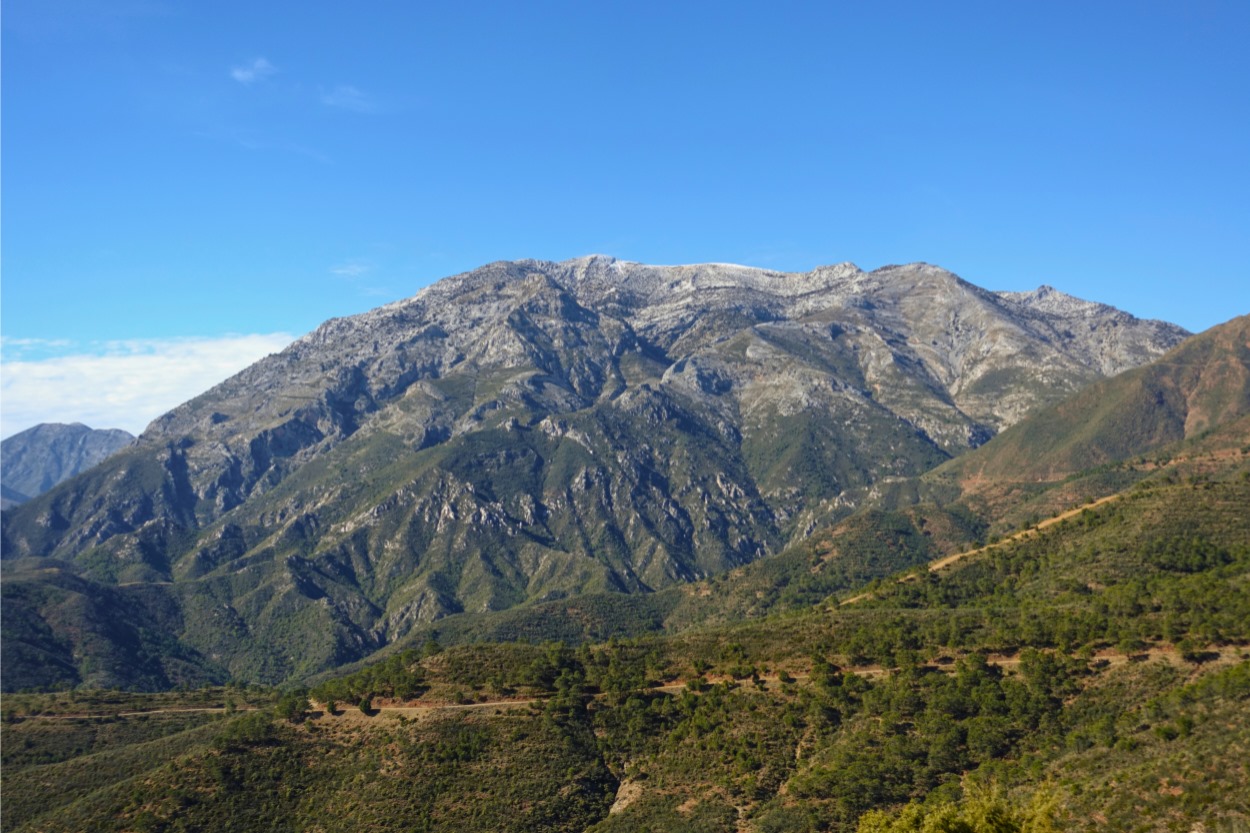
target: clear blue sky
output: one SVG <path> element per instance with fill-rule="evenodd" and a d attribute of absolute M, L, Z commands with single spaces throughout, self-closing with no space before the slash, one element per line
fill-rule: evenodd
<path fill-rule="evenodd" d="M 6 365 L 118 349 L 112 341 L 305 332 L 324 320 L 409 295 L 437 278 L 502 258 L 562 259 L 597 252 L 650 263 L 733 262 L 797 271 L 850 259 L 865 268 L 923 259 L 990 289 L 1027 289 L 1042 284 L 1198 330 L 1250 310 L 1250 2 L 946 3 L 268 2 L 128 0 L 5 0 L 3 11 L 3 329 Z M 6 389 L 6 407 L 25 394 Z"/>

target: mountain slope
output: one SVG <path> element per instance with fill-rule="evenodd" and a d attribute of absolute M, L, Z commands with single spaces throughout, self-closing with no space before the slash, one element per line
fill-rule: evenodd
<path fill-rule="evenodd" d="M 1040 410 L 995 438 L 995 442 L 944 466 L 934 475 L 949 475 L 971 484 L 977 481 L 1053 481 L 1104 463 L 1125 460 L 1198 435 L 1250 415 L 1250 316 L 1242 316 L 1191 338 L 1153 363 L 1093 384 L 1064 402 Z"/>
<path fill-rule="evenodd" d="M 916 829 L 924 815 L 951 823 L 950 804 L 994 796 L 994 822 L 1005 829 L 1024 806 L 1036 811 L 1038 830 L 1240 830 L 1250 818 L 1250 776 L 1244 764 L 1250 739 L 1250 598 L 1245 591 L 1250 573 L 1250 457 L 1222 458 L 1205 478 L 1174 477 L 1177 461 L 1120 499 L 917 581 L 882 583 L 876 596 L 853 606 L 826 606 L 681 634 L 570 647 L 558 644 L 428 645 L 315 686 L 310 712 L 284 708 L 238 715 L 204 729 L 205 714 L 179 712 L 170 695 L 119 698 L 115 693 L 5 698 L 5 829 L 332 829 L 529 830 L 867 831 L 885 829 L 871 811 L 901 812 L 904 821 L 888 829 Z M 223 704 L 252 692 L 236 689 L 196 692 L 186 707 Z M 85 712 L 107 720 L 64 718 Z"/>
<path fill-rule="evenodd" d="M 3 473 L 3 508 L 8 508 L 40 495 L 59 483 L 99 463 L 119 450 L 134 442 L 135 438 L 127 432 L 118 429 L 94 430 L 84 425 L 76 423 L 71 425 L 57 424 L 40 424 L 5 439 L 0 445 L 0 469 Z"/>
<path fill-rule="evenodd" d="M 135 445 L 95 470 L 4 516 L 3 549 L 18 571 L 38 569 L 48 558 L 94 582 L 154 584 L 178 600 L 188 649 L 245 679 L 281 679 L 352 661 L 448 613 L 497 610 L 588 591 L 648 591 L 716 573 L 763 557 L 865 504 L 894 481 L 915 476 L 989 438 L 1032 408 L 1058 400 L 1110 371 L 1147 361 L 1184 338 L 1184 331 L 1052 292 L 995 295 L 922 263 L 864 273 L 848 263 L 800 275 L 723 265 L 659 267 L 586 257 L 575 261 L 499 263 L 441 281 L 411 298 L 350 319 L 337 319 L 154 422 Z"/>

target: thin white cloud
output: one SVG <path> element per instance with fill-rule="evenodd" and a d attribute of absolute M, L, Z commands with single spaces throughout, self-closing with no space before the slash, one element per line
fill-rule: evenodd
<path fill-rule="evenodd" d="M 96 348 L 48 358 L 5 360 L 0 366 L 0 437 L 6 437 L 42 422 L 80 422 L 95 428 L 121 428 L 138 435 L 154 418 L 201 393 L 267 355 L 282 350 L 295 339 L 287 333 L 234 335 L 210 338 L 150 339 L 109 342 Z"/>
<path fill-rule="evenodd" d="M 11 358 L 24 358 L 34 354 L 56 351 L 61 351 L 72 346 L 73 342 L 65 339 L 19 338 L 0 336 L 0 352 Z"/>
<path fill-rule="evenodd" d="M 373 265 L 365 261 L 355 260 L 342 263 L 331 268 L 330 270 L 332 274 L 349 279 L 357 279 L 364 276 L 373 270 Z"/>
<path fill-rule="evenodd" d="M 238 82 L 245 85 L 250 85 L 258 81 L 262 81 L 278 72 L 277 68 L 266 59 L 259 56 L 248 63 L 233 67 L 230 72 L 231 77 Z"/>
<path fill-rule="evenodd" d="M 322 94 L 321 101 L 326 106 L 349 110 L 361 113 L 374 113 L 378 111 L 378 103 L 370 96 L 352 85 L 340 84 Z"/>

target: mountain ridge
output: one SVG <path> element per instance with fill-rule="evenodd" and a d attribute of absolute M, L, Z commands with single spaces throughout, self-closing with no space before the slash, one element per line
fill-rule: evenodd
<path fill-rule="evenodd" d="M 112 454 L 134 442 L 134 436 L 120 429 L 93 429 L 80 423 L 67 424 L 42 423 L 6 438 L 0 445 L 0 467 L 3 471 L 4 508 L 17 505 L 39 495 L 65 480 L 99 463 Z"/>

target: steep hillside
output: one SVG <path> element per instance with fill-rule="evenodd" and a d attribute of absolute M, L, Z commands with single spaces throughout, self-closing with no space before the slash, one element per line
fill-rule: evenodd
<path fill-rule="evenodd" d="M 43 493 L 59 483 L 99 463 L 119 450 L 133 443 L 135 438 L 127 432 L 116 429 L 96 430 L 78 423 L 70 425 L 56 424 L 41 424 L 7 438 L 0 445 L 0 474 L 3 478 L 3 509 L 17 505 Z"/>
<path fill-rule="evenodd" d="M 1250 316 L 1242 316 L 1189 339 L 1153 363 L 1093 384 L 1063 402 L 1041 409 L 997 437 L 993 443 L 946 465 L 933 474 L 952 477 L 974 489 L 978 481 L 1022 481 L 1053 482 L 1088 468 L 1147 454 L 1169 444 L 1195 437 L 1250 414 Z"/>
<path fill-rule="evenodd" d="M 146 605 L 176 605 L 187 656 L 203 657 L 209 674 L 275 681 L 356 660 L 443 616 L 491 611 L 588 592 L 654 591 L 752 562 L 869 503 L 881 492 L 987 440 L 1033 407 L 1056 401 L 1104 374 L 1149 360 L 1184 338 L 1183 330 L 1050 292 L 1001 295 L 981 290 L 936 267 L 920 264 L 863 272 L 848 263 L 800 275 L 723 265 L 657 267 L 588 257 L 563 263 L 500 263 L 441 281 L 411 298 L 350 319 L 335 320 L 154 422 L 134 447 L 3 517 L 3 551 L 11 573 L 29 576 L 49 565 L 100 585 L 147 586 Z M 80 677 L 98 684 L 135 683 L 97 669 Z"/>
<path fill-rule="evenodd" d="M 574 642 L 617 635 L 638 635 L 739 621 L 815 604 L 857 585 L 946 556 L 972 550 L 1031 526 L 1050 524 L 1053 517 L 1160 477 L 1193 482 L 1204 480 L 1250 455 L 1250 412 L 1245 393 L 1245 319 L 1237 319 L 1197 337 L 1153 364 L 1094 385 L 1101 397 L 1081 393 L 1056 408 L 1044 409 L 976 450 L 921 477 L 894 482 L 877 490 L 873 506 L 770 557 L 703 581 L 638 598 L 598 593 L 486 615 L 454 616 L 416 630 L 410 637 L 416 643 L 432 635 L 455 642 L 559 639 Z M 1062 447 L 1073 469 L 1052 480 L 1029 467 L 1045 458 L 1020 451 L 1022 438 L 1059 432 L 1064 425 L 1074 434 Z M 1149 403 L 1108 393 L 1117 390 L 1139 391 L 1141 376 L 1185 399 L 1191 414 L 1207 414 L 1186 437 L 1173 409 L 1152 409 Z M 1130 413 L 1140 430 L 1131 436 L 1105 421 L 1118 410 Z M 1087 436 L 1115 438 L 1122 460 L 1088 447 Z M 992 473 L 959 480 L 965 462 L 997 461 Z M 1182 437 L 1160 444 L 1159 436 Z M 1052 426 L 1061 413 L 1060 428 Z"/>
<path fill-rule="evenodd" d="M 560 644 L 428 645 L 314 687 L 311 705 L 294 692 L 270 711 L 222 716 L 188 711 L 172 723 L 167 694 L 151 705 L 30 696 L 5 699 L 6 830 L 238 829 L 519 830 L 875 831 L 917 829 L 920 820 L 989 815 L 1003 830 L 1240 830 L 1250 821 L 1250 779 L 1243 762 L 1250 745 L 1250 515 L 1250 457 L 1222 458 L 1204 476 L 1176 477 L 1171 463 L 1120 498 L 917 580 L 880 582 L 864 600 L 666 636 L 570 647 Z M 203 708 L 241 700 L 242 691 L 218 691 L 185 704 Z"/>

